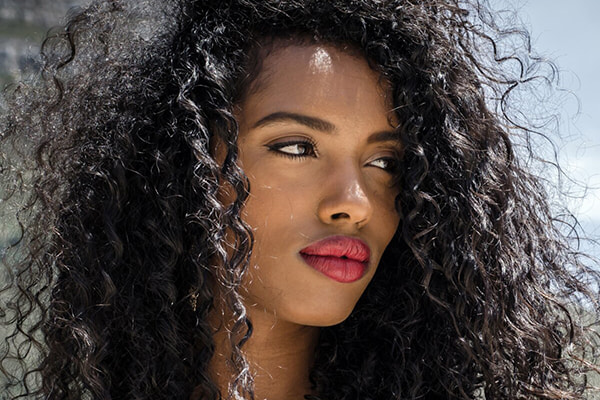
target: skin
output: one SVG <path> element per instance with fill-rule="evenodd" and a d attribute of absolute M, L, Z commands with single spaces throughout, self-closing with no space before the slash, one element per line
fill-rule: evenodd
<path fill-rule="evenodd" d="M 393 186 L 393 172 L 402 151 L 393 128 L 394 120 L 386 94 L 388 89 L 364 59 L 328 46 L 307 45 L 277 48 L 266 57 L 254 88 L 240 105 L 237 117 L 240 127 L 239 144 L 239 161 L 250 182 L 250 194 L 243 211 L 243 218 L 253 228 L 255 239 L 250 268 L 243 284 L 242 292 L 254 329 L 253 337 L 244 345 L 245 353 L 256 375 L 255 390 L 257 399 L 300 399 L 309 391 L 308 376 L 320 327 L 336 324 L 347 318 L 375 273 L 381 256 L 398 227 L 399 216 L 394 207 L 399 188 Z M 371 257 L 366 273 L 359 280 L 349 283 L 340 283 L 315 270 L 303 261 L 298 251 L 315 242 L 336 234 L 361 239 L 370 247 Z M 215 378 L 225 392 L 231 374 L 226 362 L 229 351 L 226 329 L 220 328 L 215 335 L 217 350 L 211 366 Z M 218 326 L 226 326 L 221 315 L 214 318 Z"/>

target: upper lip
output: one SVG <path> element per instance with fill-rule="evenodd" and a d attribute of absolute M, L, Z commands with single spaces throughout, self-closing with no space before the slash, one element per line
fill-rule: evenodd
<path fill-rule="evenodd" d="M 365 242 L 357 238 L 344 236 L 331 236 L 313 243 L 301 250 L 300 253 L 304 255 L 323 256 L 336 257 L 341 258 L 343 257 L 361 262 L 368 262 L 370 258 L 370 248 Z"/>

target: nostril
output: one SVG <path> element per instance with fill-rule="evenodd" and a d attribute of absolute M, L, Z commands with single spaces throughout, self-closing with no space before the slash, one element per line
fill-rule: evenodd
<path fill-rule="evenodd" d="M 335 220 L 343 218 L 350 218 L 349 214 L 343 212 L 341 213 L 336 213 L 331 216 L 332 219 Z"/>

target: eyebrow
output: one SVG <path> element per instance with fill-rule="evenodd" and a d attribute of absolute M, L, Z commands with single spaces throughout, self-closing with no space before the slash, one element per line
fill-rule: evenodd
<path fill-rule="evenodd" d="M 311 129 L 328 133 L 334 133 L 337 127 L 332 123 L 319 118 L 296 113 L 284 112 L 275 112 L 264 117 L 254 124 L 253 128 L 261 127 L 282 122 L 294 122 L 307 127 Z M 398 142 L 400 141 L 398 132 L 393 130 L 377 131 L 368 138 L 368 143 L 391 141 Z"/>
<path fill-rule="evenodd" d="M 264 126 L 280 122 L 295 122 L 308 127 L 314 130 L 331 133 L 335 132 L 335 125 L 327 121 L 318 118 L 295 113 L 285 112 L 275 112 L 264 117 L 254 124 L 253 128 Z"/>

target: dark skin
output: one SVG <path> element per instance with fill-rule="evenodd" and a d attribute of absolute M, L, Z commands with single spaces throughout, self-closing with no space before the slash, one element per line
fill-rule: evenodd
<path fill-rule="evenodd" d="M 253 229 L 255 241 L 249 270 L 241 289 L 245 305 L 254 328 L 253 336 L 242 348 L 255 374 L 255 399 L 302 399 L 310 390 L 309 376 L 320 327 L 334 325 L 347 318 L 375 273 L 380 257 L 397 229 L 399 218 L 394 202 L 399 190 L 393 186 L 393 167 L 400 156 L 400 145 L 394 137 L 389 103 L 377 73 L 369 67 L 366 60 L 329 46 L 282 46 L 265 58 L 263 70 L 258 77 L 258 89 L 248 95 L 240 105 L 237 117 L 240 125 L 239 161 L 250 181 L 251 192 L 243 211 L 243 218 Z M 368 244 L 372 255 L 366 273 L 354 283 L 340 283 L 312 268 L 303 261 L 298 251 L 311 243 L 335 235 L 359 239 Z M 231 351 L 226 327 L 230 318 L 216 310 L 212 316 L 214 322 L 216 350 L 209 369 L 222 393 L 226 393 L 233 372 L 228 363 Z"/>

